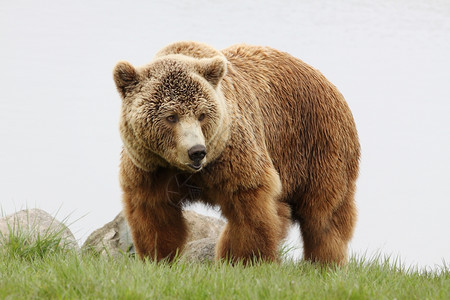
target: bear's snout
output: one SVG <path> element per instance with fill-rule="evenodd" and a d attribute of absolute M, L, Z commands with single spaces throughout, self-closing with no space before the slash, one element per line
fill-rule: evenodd
<path fill-rule="evenodd" d="M 191 160 L 194 163 L 189 165 L 195 169 L 199 169 L 201 166 L 201 162 L 206 155 L 206 147 L 198 144 L 194 146 L 188 150 L 188 155 Z"/>

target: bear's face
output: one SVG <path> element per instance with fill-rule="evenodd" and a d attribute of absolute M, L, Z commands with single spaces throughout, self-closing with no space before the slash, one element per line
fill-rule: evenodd
<path fill-rule="evenodd" d="M 135 164 L 144 169 L 149 169 L 153 166 L 166 163 L 182 170 L 193 172 L 200 170 L 208 161 L 211 144 L 220 133 L 226 113 L 225 104 L 219 89 L 220 82 L 226 71 L 226 62 L 224 58 L 220 57 L 205 59 L 196 59 L 178 55 L 169 55 L 155 60 L 147 66 L 136 69 L 127 62 L 119 62 L 114 69 L 114 77 L 117 88 L 122 97 L 121 135 L 125 149 Z"/>

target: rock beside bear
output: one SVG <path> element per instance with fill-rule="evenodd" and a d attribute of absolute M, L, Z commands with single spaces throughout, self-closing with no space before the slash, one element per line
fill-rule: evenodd
<path fill-rule="evenodd" d="M 219 219 L 202 215 L 190 210 L 187 210 L 182 213 L 188 223 L 189 231 L 188 242 L 184 253 L 187 259 L 196 261 L 211 260 L 214 253 L 210 248 L 215 246 L 218 237 L 226 222 Z M 113 220 L 102 227 L 92 232 L 83 244 L 82 249 L 103 255 L 109 255 L 113 257 L 119 257 L 125 253 L 134 254 L 135 250 L 128 225 L 122 211 Z"/>
<path fill-rule="evenodd" d="M 136 68 L 127 62 L 119 62 L 114 69 L 114 79 L 122 101 L 120 130 L 123 146 L 121 161 L 120 181 L 123 192 L 124 211 L 130 227 L 137 252 L 141 257 L 171 260 L 186 244 L 188 232 L 182 209 L 185 203 L 198 201 L 219 207 L 228 222 L 220 237 L 216 250 L 216 258 L 247 262 L 256 258 L 268 261 L 278 261 L 277 251 L 292 221 L 299 223 L 304 244 L 304 258 L 311 261 L 342 264 L 346 261 L 348 243 L 352 236 L 356 219 L 356 210 L 354 201 L 355 183 L 358 173 L 360 150 L 356 128 L 350 109 L 340 92 L 321 73 L 297 58 L 272 48 L 243 45 L 238 45 L 219 51 L 209 46 L 194 42 L 179 42 L 163 48 L 148 65 Z"/>
<path fill-rule="evenodd" d="M 9 238 L 11 234 L 22 238 L 30 244 L 42 240 L 48 239 L 59 240 L 59 246 L 67 248 L 78 249 L 79 247 L 77 242 L 73 234 L 68 227 L 46 212 L 40 209 L 30 209 L 22 210 L 10 215 L 0 218 L 0 242 L 8 242 Z"/>

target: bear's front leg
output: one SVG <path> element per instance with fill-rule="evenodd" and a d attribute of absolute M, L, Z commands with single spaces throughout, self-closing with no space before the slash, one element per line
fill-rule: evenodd
<path fill-rule="evenodd" d="M 183 249 L 187 235 L 187 227 L 182 212 L 181 208 L 165 204 L 151 205 L 145 202 L 153 202 L 152 197 L 145 197 L 145 199 L 137 199 L 136 195 L 142 192 L 127 194 L 124 196 L 125 204 L 125 211 L 132 235 L 136 251 L 141 258 L 149 258 L 158 261 L 165 259 L 172 261 Z"/>
<path fill-rule="evenodd" d="M 122 160 L 121 171 L 121 183 L 123 192 L 124 212 L 130 228 L 133 240 L 137 253 L 142 259 L 147 257 L 158 261 L 165 259 L 172 261 L 182 250 L 186 241 L 188 230 L 185 220 L 183 216 L 181 207 L 171 203 L 167 197 L 166 189 L 167 185 L 162 182 L 160 174 L 147 173 L 126 162 L 126 158 Z"/>
<path fill-rule="evenodd" d="M 278 250 L 281 242 L 284 238 L 290 223 L 289 217 L 287 213 L 287 207 L 277 200 L 279 191 L 279 186 L 262 185 L 260 187 L 235 192 L 231 195 L 225 196 L 221 199 L 220 204 L 223 215 L 227 218 L 228 222 L 218 241 L 216 252 L 216 259 L 227 259 L 233 262 L 241 261 L 246 264 L 255 260 L 270 261 L 278 261 Z"/>

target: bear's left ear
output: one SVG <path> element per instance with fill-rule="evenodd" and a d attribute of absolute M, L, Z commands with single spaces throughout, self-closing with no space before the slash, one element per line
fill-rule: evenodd
<path fill-rule="evenodd" d="M 138 80 L 138 75 L 135 68 L 129 63 L 125 61 L 121 61 L 116 64 L 113 73 L 114 80 L 117 88 L 122 97 L 125 97 L 126 91 L 131 87 L 137 84 Z"/>
<path fill-rule="evenodd" d="M 217 57 L 200 59 L 198 64 L 197 64 L 196 68 L 200 75 L 201 75 L 216 88 L 226 73 L 227 69 L 227 63 L 226 59 L 220 56 L 215 56 Z"/>

